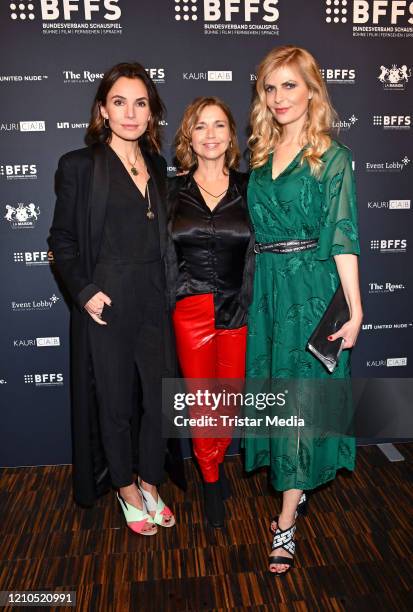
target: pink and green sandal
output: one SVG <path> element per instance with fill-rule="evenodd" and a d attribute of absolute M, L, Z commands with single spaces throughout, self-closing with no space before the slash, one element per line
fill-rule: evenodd
<path fill-rule="evenodd" d="M 117 497 L 122 509 L 128 526 L 133 532 L 146 536 L 151 536 L 157 534 L 157 528 L 153 518 L 146 512 L 130 504 L 117 492 Z M 152 529 L 145 530 L 146 525 L 153 525 Z"/>
<path fill-rule="evenodd" d="M 168 528 L 174 526 L 176 522 L 173 514 L 171 510 L 165 505 L 158 492 L 158 498 L 157 502 L 152 495 L 142 487 L 139 481 L 139 488 L 144 499 L 148 512 L 155 512 L 155 516 L 153 518 L 154 523 L 163 527 Z"/>

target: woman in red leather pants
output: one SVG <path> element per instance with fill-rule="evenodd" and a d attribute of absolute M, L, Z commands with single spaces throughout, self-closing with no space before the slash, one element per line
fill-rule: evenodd
<path fill-rule="evenodd" d="M 169 283 L 172 300 L 175 304 L 173 319 L 180 365 L 183 376 L 187 379 L 236 379 L 232 388 L 241 392 L 245 369 L 246 331 L 246 313 L 249 301 L 253 257 L 251 232 L 246 203 L 247 174 L 237 172 L 239 153 L 234 120 L 228 107 L 216 97 L 195 99 L 186 109 L 176 137 L 176 156 L 181 171 L 188 172 L 169 180 L 169 214 L 170 250 Z M 232 438 L 221 431 L 221 438 L 198 437 L 193 433 L 193 450 L 204 480 L 206 517 L 213 527 L 223 527 L 225 510 L 223 502 L 229 493 L 223 465 L 225 455 Z M 201 414 L 201 408 L 193 407 L 190 416 Z M 190 380 L 186 387 L 191 388 Z"/>

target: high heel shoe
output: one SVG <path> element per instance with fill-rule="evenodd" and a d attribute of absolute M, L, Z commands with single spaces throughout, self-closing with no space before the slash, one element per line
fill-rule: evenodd
<path fill-rule="evenodd" d="M 150 492 L 143 488 L 139 480 L 139 489 L 144 499 L 148 512 L 155 512 L 155 516 L 153 518 L 154 523 L 163 527 L 169 528 L 174 526 L 176 522 L 173 514 L 169 507 L 165 505 L 158 492 L 158 497 L 157 502 L 154 498 Z"/>
<path fill-rule="evenodd" d="M 306 516 L 308 512 L 308 497 L 304 491 L 300 498 L 295 515 L 295 520 L 299 516 Z M 271 519 L 270 528 L 271 533 L 275 534 L 278 524 L 278 516 L 276 516 Z"/>
<path fill-rule="evenodd" d="M 224 463 L 220 463 L 219 466 L 219 480 L 221 488 L 222 497 L 223 501 L 225 501 L 231 497 L 232 493 L 230 483 L 226 475 L 224 467 Z"/>
<path fill-rule="evenodd" d="M 147 536 L 151 536 L 157 534 L 157 529 L 152 518 L 145 510 L 141 510 L 130 504 L 117 492 L 117 498 L 123 511 L 127 524 L 130 529 L 136 533 Z M 153 527 L 154 528 L 145 530 L 144 528 L 152 523 Z M 145 504 L 143 502 L 144 507 L 145 509 Z"/>
<path fill-rule="evenodd" d="M 204 482 L 204 504 L 206 517 L 210 525 L 215 528 L 221 528 L 224 526 L 225 514 L 225 509 L 222 496 L 222 492 L 220 482 Z"/>
<path fill-rule="evenodd" d="M 277 527 L 274 537 L 271 550 L 283 549 L 292 555 L 292 557 L 278 556 L 269 556 L 269 572 L 277 576 L 281 576 L 286 574 L 294 565 L 295 545 L 294 537 L 295 537 L 296 526 L 294 522 L 288 529 L 282 530 Z M 282 572 L 271 571 L 271 565 L 288 565 L 288 568 Z"/>

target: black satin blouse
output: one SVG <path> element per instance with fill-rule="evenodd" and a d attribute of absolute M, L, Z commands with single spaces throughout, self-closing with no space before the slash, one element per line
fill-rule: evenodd
<path fill-rule="evenodd" d="M 212 212 L 207 205 L 191 174 L 169 179 L 169 228 L 170 246 L 168 258 L 168 280 L 173 302 L 186 297 L 201 294 L 212 293 L 214 297 L 215 317 L 215 327 L 229 329 L 241 327 L 246 324 L 246 317 L 251 295 L 251 269 L 253 262 L 253 237 L 247 209 L 246 195 L 248 175 L 231 170 L 228 191 Z"/>

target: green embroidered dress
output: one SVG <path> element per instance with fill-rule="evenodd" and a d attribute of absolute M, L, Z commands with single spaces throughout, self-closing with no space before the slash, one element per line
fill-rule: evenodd
<path fill-rule="evenodd" d="M 248 189 L 248 204 L 257 242 L 262 243 L 298 239 L 319 238 L 317 249 L 287 254 L 261 253 L 256 256 L 253 301 L 249 311 L 247 355 L 247 378 L 274 379 L 340 379 L 348 382 L 350 375 L 349 350 L 343 351 L 337 368 L 332 375 L 306 348 L 307 341 L 340 283 L 333 255 L 342 254 L 359 254 L 355 187 L 350 150 L 334 141 L 322 157 L 324 165 L 319 178 L 312 177 L 307 161 L 300 165 L 302 151 L 276 179 L 272 179 L 272 154 L 266 164 L 252 172 Z M 309 427 L 302 433 L 297 426 L 286 436 L 244 437 L 246 471 L 270 465 L 272 484 L 276 490 L 301 489 L 312 489 L 334 478 L 338 468 L 354 469 L 355 455 L 355 439 L 346 435 L 329 435 L 328 431 L 313 433 Z M 335 409 L 322 396 L 313 398 L 308 408 L 316 412 Z"/>

